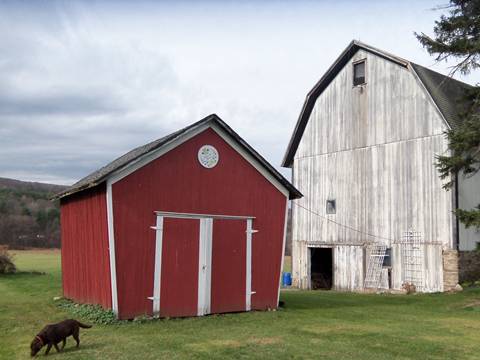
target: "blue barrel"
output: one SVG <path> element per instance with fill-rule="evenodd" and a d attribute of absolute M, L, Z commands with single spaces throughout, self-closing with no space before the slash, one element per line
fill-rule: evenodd
<path fill-rule="evenodd" d="M 282 281 L 282 285 L 285 286 L 291 286 L 292 284 L 292 280 L 291 273 L 289 272 L 283 272 Z"/>

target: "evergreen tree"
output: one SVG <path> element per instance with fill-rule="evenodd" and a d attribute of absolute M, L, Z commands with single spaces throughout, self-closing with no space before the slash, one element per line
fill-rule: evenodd
<path fill-rule="evenodd" d="M 447 15 L 442 15 L 439 20 L 435 22 L 433 38 L 423 33 L 415 35 L 422 45 L 430 54 L 435 56 L 437 61 L 455 60 L 456 65 L 452 67 L 451 76 L 458 72 L 466 75 L 480 67 L 480 0 L 450 0 L 450 4 L 444 8 L 449 10 Z M 469 93 L 465 94 L 465 100 L 468 105 L 466 109 L 459 114 L 462 120 L 461 125 L 446 132 L 450 151 L 449 155 L 438 156 L 436 164 L 442 179 L 448 178 L 453 179 L 445 184 L 445 189 L 453 187 L 458 176 L 471 177 L 480 171 L 480 86 L 475 86 Z M 460 222 L 464 223 L 466 227 L 472 226 L 480 229 L 480 203 L 475 209 L 457 209 L 455 213 Z"/>

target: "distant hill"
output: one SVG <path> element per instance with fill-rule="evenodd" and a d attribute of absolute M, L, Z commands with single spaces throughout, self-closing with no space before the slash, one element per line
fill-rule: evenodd
<path fill-rule="evenodd" d="M 40 247 L 60 247 L 60 241 L 59 206 L 58 201 L 53 203 L 50 199 L 54 194 L 67 188 L 67 186 L 33 182 L 26 182 L 13 179 L 4 178 L 0 178 L 0 244 L 7 245 L 11 248 Z"/>

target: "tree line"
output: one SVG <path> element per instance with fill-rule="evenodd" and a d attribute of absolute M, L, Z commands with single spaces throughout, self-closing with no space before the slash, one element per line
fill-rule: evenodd
<path fill-rule="evenodd" d="M 0 179 L 0 244 L 7 245 L 11 248 L 48 247 L 60 247 L 60 216 L 59 203 L 50 200 L 55 193 L 62 190 L 64 187 L 46 184 L 29 183 L 8 179 Z"/>

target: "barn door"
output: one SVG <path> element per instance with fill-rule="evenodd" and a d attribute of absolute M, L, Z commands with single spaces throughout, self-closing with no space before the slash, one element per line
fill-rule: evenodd
<path fill-rule="evenodd" d="M 245 311 L 246 307 L 246 249 L 247 251 L 245 230 L 246 228 L 245 220 L 226 220 L 221 219 L 214 220 L 213 233 L 212 257 L 211 296 L 211 313 L 219 313 Z"/>
<path fill-rule="evenodd" d="M 252 234 L 257 231 L 251 229 L 253 218 L 229 216 L 164 213 L 157 212 L 157 226 L 151 227 L 156 230 L 154 285 L 154 295 L 150 298 L 153 302 L 153 314 L 162 317 L 179 317 L 241 311 L 249 311 L 251 307 L 251 282 Z"/>
<path fill-rule="evenodd" d="M 199 251 L 199 221 L 194 219 L 187 219 L 165 218 L 163 221 L 163 234 L 161 254 L 161 278 L 157 280 L 160 287 L 160 298 L 158 302 L 159 308 L 153 311 L 163 317 L 176 317 L 193 316 L 197 315 L 197 304 Z"/>

